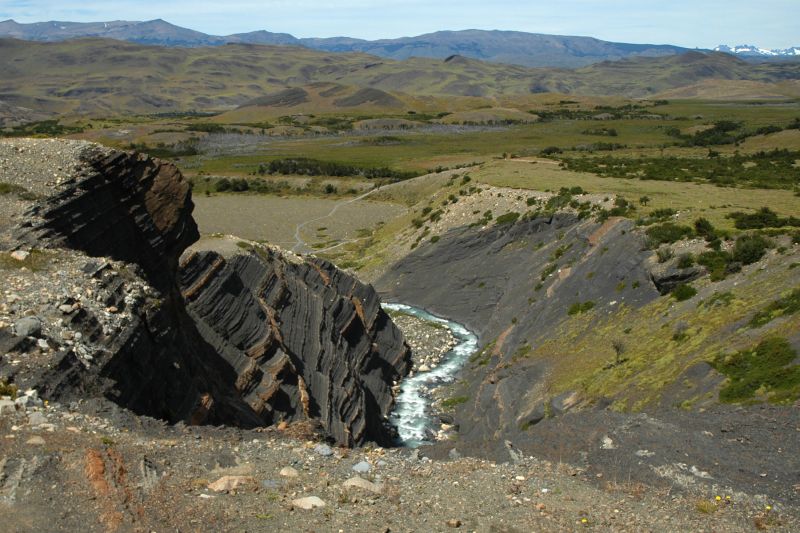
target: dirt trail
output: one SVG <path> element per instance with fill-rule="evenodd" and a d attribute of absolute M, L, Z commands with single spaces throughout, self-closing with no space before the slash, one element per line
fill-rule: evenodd
<path fill-rule="evenodd" d="M 294 236 L 296 242 L 291 249 L 292 252 L 299 253 L 310 252 L 311 250 L 307 245 L 306 241 L 302 240 L 301 230 L 309 224 L 323 220 L 332 217 L 341 207 L 363 199 L 384 187 L 375 188 L 354 198 L 337 203 L 326 215 L 307 220 L 296 225 Z M 350 239 L 333 246 L 320 250 L 315 250 L 315 252 L 322 252 L 332 249 L 350 242 L 353 242 L 359 239 Z"/>

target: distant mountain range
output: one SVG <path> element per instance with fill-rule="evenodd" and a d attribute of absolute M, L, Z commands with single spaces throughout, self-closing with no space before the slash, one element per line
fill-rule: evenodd
<path fill-rule="evenodd" d="M 728 54 L 696 51 L 661 57 L 633 57 L 618 61 L 606 61 L 576 69 L 524 67 L 452 56 L 445 59 L 417 58 L 402 60 L 382 59 L 362 53 L 335 53 L 296 46 L 237 44 L 195 48 L 155 47 L 115 40 L 94 38 L 56 42 L 36 42 L 0 38 L 0 99 L 14 107 L 13 117 L 24 117 L 25 109 L 46 113 L 103 116 L 161 113 L 191 110 L 228 111 L 244 105 L 274 108 L 286 116 L 288 109 L 305 113 L 377 112 L 424 113 L 457 107 L 503 106 L 506 101 L 522 106 L 538 93 L 645 98 L 659 98 L 668 91 L 677 98 L 719 98 L 731 93 L 736 98 L 785 98 L 800 95 L 800 62 L 790 61 L 753 64 Z"/>
<path fill-rule="evenodd" d="M 659 57 L 685 53 L 688 49 L 670 45 L 632 44 L 610 42 L 588 37 L 563 36 L 507 31 L 466 30 L 462 31 L 444 31 L 412 37 L 370 41 L 345 37 L 299 39 L 289 34 L 260 31 L 222 36 L 215 36 L 177 26 L 163 20 L 159 19 L 143 22 L 119 21 L 88 23 L 64 22 L 55 21 L 23 24 L 10 20 L 0 22 L 0 36 L 35 41 L 59 41 L 89 37 L 100 37 L 151 45 L 190 47 L 217 46 L 232 43 L 300 46 L 330 52 L 361 52 L 386 58 L 402 60 L 412 57 L 443 59 L 455 55 L 486 61 L 533 67 L 555 67 L 576 68 L 604 61 L 613 61 L 635 57 Z"/>
<path fill-rule="evenodd" d="M 800 47 L 793 47 L 785 49 L 766 49 L 751 45 L 739 45 L 735 46 L 719 45 L 713 50 L 715 51 L 728 53 L 744 57 L 763 57 L 767 58 L 788 57 L 800 57 Z"/>

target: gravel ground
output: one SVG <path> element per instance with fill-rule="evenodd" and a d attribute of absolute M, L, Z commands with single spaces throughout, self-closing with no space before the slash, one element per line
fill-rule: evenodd
<path fill-rule="evenodd" d="M 81 156 L 87 149 L 99 149 L 95 144 L 84 141 L 53 139 L 4 139 L 0 140 L 0 181 L 20 186 L 37 196 L 47 196 L 53 194 L 53 187 L 59 185 L 81 167 Z"/>
<path fill-rule="evenodd" d="M 598 486 L 592 472 L 568 465 L 509 453 L 515 460 L 503 463 L 470 458 L 436 461 L 406 449 L 365 448 L 349 450 L 291 436 L 293 428 L 249 432 L 232 429 L 169 427 L 147 418 L 138 418 L 101 402 L 80 405 L 31 407 L 0 416 L 0 514 L 5 531 L 326 531 L 578 531 L 753 531 L 755 527 L 779 531 L 796 531 L 800 524 L 791 509 L 737 495 L 663 490 L 623 481 Z M 305 510 L 310 502 L 321 506 Z"/>

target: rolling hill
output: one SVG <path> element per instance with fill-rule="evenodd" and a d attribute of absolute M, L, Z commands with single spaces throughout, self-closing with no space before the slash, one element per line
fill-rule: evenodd
<path fill-rule="evenodd" d="M 104 39 L 90 39 L 45 43 L 0 39 L 0 99 L 14 105 L 45 112 L 103 115 L 107 116 L 195 110 L 216 112 L 233 109 L 253 100 L 289 89 L 324 82 L 362 89 L 374 89 L 388 94 L 374 101 L 396 114 L 413 97 L 474 97 L 490 99 L 552 92 L 565 94 L 646 97 L 711 80 L 745 80 L 767 84 L 780 82 L 796 92 L 797 85 L 789 83 L 800 78 L 800 63 L 750 64 L 726 54 L 693 52 L 658 58 L 635 58 L 613 62 L 603 62 L 579 69 L 528 68 L 480 61 L 457 56 L 442 60 L 415 58 L 402 61 L 386 60 L 362 53 L 328 53 L 297 47 L 230 44 L 225 46 L 190 48 L 149 46 Z M 357 105 L 371 101 L 362 94 L 352 101 Z"/>

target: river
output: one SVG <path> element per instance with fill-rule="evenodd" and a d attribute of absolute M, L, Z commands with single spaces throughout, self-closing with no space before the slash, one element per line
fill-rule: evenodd
<path fill-rule="evenodd" d="M 458 342 L 442 359 L 437 367 L 427 372 L 419 372 L 413 376 L 405 379 L 401 384 L 395 408 L 390 417 L 391 422 L 397 427 L 401 444 L 408 447 L 416 448 L 429 440 L 426 435 L 435 429 L 435 422 L 431 415 L 431 389 L 453 381 L 460 370 L 478 346 L 478 337 L 462 325 L 431 314 L 424 310 L 403 304 L 388 303 L 383 305 L 384 309 L 401 312 L 447 327 Z"/>

